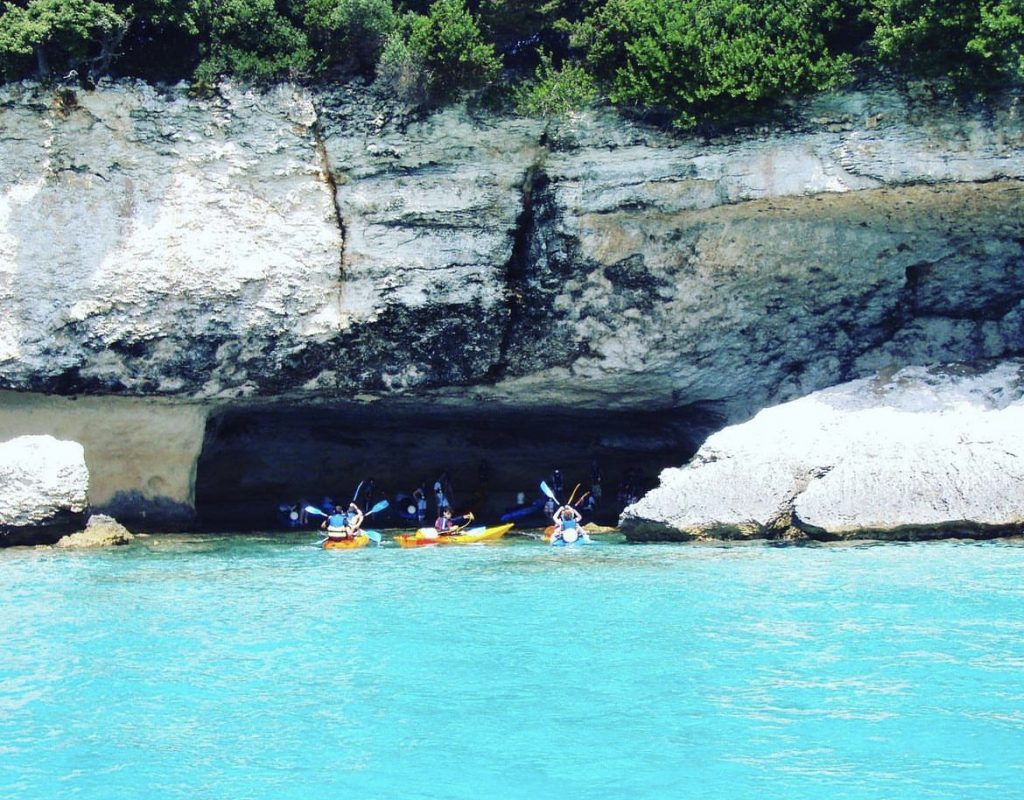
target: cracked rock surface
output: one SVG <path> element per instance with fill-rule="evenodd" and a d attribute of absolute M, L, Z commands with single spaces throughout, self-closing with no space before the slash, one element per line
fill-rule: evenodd
<path fill-rule="evenodd" d="M 342 424 L 353 406 L 372 408 L 377 419 L 438 413 L 456 426 L 464 414 L 551 416 L 568 419 L 582 409 L 598 431 L 602 415 L 665 414 L 687 428 L 668 438 L 697 444 L 709 431 L 748 419 L 759 410 L 836 384 L 909 366 L 1024 356 L 1024 125 L 1019 94 L 994 99 L 983 109 L 885 87 L 820 96 L 790 109 L 785 122 L 708 138 L 673 136 L 600 109 L 559 121 L 522 119 L 483 111 L 471 101 L 420 117 L 390 106 L 363 86 L 278 86 L 262 91 L 225 83 L 212 97 L 191 97 L 186 88 L 122 81 L 88 92 L 21 82 L 0 89 L 0 434 L 58 433 L 86 445 L 95 501 L 116 515 L 148 502 L 148 525 L 191 516 L 207 421 L 258 410 L 324 409 Z M 809 487 L 792 510 L 764 509 L 777 530 L 813 496 Z M 159 423 L 125 425 L 124 402 L 161 418 Z M 794 477 L 776 465 L 767 471 L 784 487 Z"/>
<path fill-rule="evenodd" d="M 890 366 L 1008 356 L 1024 352 L 1024 132 L 1016 96 L 979 110 L 927 102 L 887 89 L 823 96 L 794 110 L 789 124 L 705 140 L 667 135 L 600 110 L 558 123 L 501 117 L 461 104 L 423 118 L 404 116 L 357 87 L 307 89 L 286 84 L 261 93 L 226 83 L 213 98 L 192 98 L 185 89 L 122 81 L 87 93 L 17 83 L 0 89 L 0 388 L 49 393 L 151 396 L 221 404 L 250 399 L 306 402 L 422 396 L 459 404 L 647 410 L 699 406 L 735 422 L 770 404 Z"/>

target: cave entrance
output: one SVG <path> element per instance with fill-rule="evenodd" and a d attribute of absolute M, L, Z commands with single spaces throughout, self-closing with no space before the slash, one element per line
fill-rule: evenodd
<path fill-rule="evenodd" d="M 714 425 L 712 415 L 697 409 L 650 412 L 535 411 L 417 410 L 363 406 L 340 408 L 277 406 L 220 410 L 210 416 L 196 478 L 196 509 L 200 526 L 207 530 L 263 530 L 287 525 L 286 507 L 305 504 L 319 505 L 325 496 L 346 504 L 361 481 L 374 480 L 375 499 L 388 498 L 393 506 L 375 519 L 375 527 L 409 526 L 399 515 L 417 486 L 426 486 L 429 503 L 428 520 L 433 521 L 432 484 L 446 469 L 450 477 L 456 513 L 473 509 L 480 521 L 493 522 L 523 496 L 528 503 L 541 496 L 538 484 L 557 468 L 563 473 L 566 495 L 579 482 L 581 494 L 590 488 L 593 465 L 598 465 L 602 479 L 602 499 L 591 518 L 605 524 L 614 524 L 624 504 L 619 491 L 628 484 L 637 494 L 655 486 L 660 469 L 685 463 Z M 538 516 L 532 524 L 545 524 Z"/>

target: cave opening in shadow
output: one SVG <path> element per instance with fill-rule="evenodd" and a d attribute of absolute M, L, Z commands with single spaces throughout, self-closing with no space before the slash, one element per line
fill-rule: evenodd
<path fill-rule="evenodd" d="M 364 493 L 372 480 L 372 502 L 386 497 L 392 505 L 373 519 L 373 527 L 409 527 L 406 515 L 415 489 L 424 486 L 429 502 L 427 522 L 434 520 L 433 483 L 445 472 L 449 475 L 455 513 L 472 510 L 479 521 L 492 522 L 522 501 L 528 504 L 542 497 L 538 484 L 558 469 L 564 477 L 564 495 L 578 485 L 577 497 L 591 489 L 596 469 L 600 474 L 601 498 L 588 517 L 601 524 L 614 524 L 629 495 L 637 496 L 656 485 L 660 470 L 686 462 L 718 422 L 714 414 L 700 407 L 652 412 L 515 411 L 383 408 L 375 406 L 331 407 L 274 407 L 229 408 L 210 415 L 196 477 L 196 510 L 200 526 L 207 530 L 262 530 L 289 527 L 291 512 L 307 505 L 321 506 L 324 499 L 347 503 L 362 482 Z M 521 525 L 545 525 L 540 514 L 521 520 Z"/>

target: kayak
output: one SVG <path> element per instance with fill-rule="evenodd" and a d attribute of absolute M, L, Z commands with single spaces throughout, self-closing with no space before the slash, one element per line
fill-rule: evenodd
<path fill-rule="evenodd" d="M 469 528 L 458 534 L 443 536 L 438 536 L 433 528 L 422 528 L 411 534 L 395 536 L 395 541 L 403 548 L 437 545 L 455 545 L 470 544 L 497 540 L 514 527 L 514 523 L 507 523 L 498 526 Z"/>
<path fill-rule="evenodd" d="M 576 535 L 570 541 L 562 538 L 553 540 L 552 537 L 556 527 L 552 525 L 545 529 L 543 540 L 549 542 L 552 546 L 561 547 L 572 547 L 591 544 L 591 539 L 585 530 L 581 528 L 570 529 L 570 531 L 574 530 Z"/>
<path fill-rule="evenodd" d="M 352 538 L 336 539 L 326 539 L 322 545 L 323 549 L 354 549 L 366 547 L 371 539 L 364 533 Z"/>
<path fill-rule="evenodd" d="M 594 525 L 590 523 L 582 527 L 581 532 L 589 537 L 597 535 L 618 533 L 618 529 L 613 527 L 605 527 Z M 549 525 L 544 530 L 542 538 L 544 542 L 549 542 L 555 530 L 555 525 Z"/>
<path fill-rule="evenodd" d="M 590 544 L 593 542 L 587 534 L 584 534 L 571 542 L 562 539 L 558 539 L 551 542 L 551 545 L 555 547 L 572 547 L 585 546 Z"/>
<path fill-rule="evenodd" d="M 508 510 L 499 518 L 501 522 L 508 522 L 534 515 L 543 513 L 544 508 L 546 501 L 543 497 L 529 504 L 516 507 Z"/>

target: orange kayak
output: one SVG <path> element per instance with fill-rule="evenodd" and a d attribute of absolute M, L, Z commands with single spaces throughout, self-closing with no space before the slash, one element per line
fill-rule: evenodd
<path fill-rule="evenodd" d="M 514 523 L 508 523 L 497 526 L 469 528 L 458 534 L 443 536 L 437 536 L 433 529 L 422 528 L 412 534 L 395 536 L 395 541 L 404 548 L 439 545 L 446 546 L 451 545 L 470 544 L 497 540 L 514 527 Z"/>
<path fill-rule="evenodd" d="M 327 538 L 322 545 L 323 549 L 354 549 L 366 547 L 369 542 L 369 537 L 363 534 L 352 538 L 334 539 Z"/>

